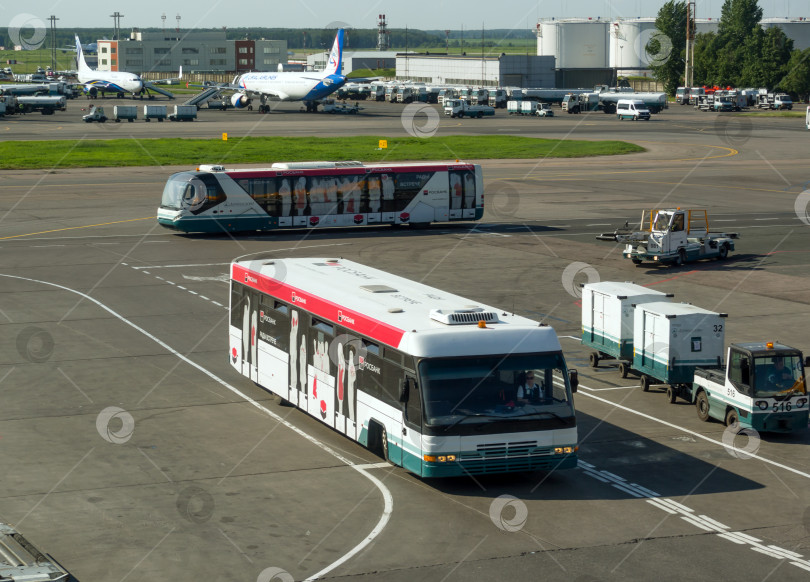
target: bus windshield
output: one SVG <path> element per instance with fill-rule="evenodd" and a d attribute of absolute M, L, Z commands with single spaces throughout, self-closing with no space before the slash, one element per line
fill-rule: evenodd
<path fill-rule="evenodd" d="M 205 202 L 207 190 L 205 185 L 195 174 L 189 173 L 179 173 L 171 176 L 165 186 L 162 196 L 161 207 L 172 210 L 193 209 L 198 207 Z"/>
<path fill-rule="evenodd" d="M 754 358 L 754 397 L 772 397 L 780 394 L 784 395 L 790 392 L 806 392 L 804 382 L 802 362 L 800 355 L 788 355 L 781 354 L 777 355 Z"/>
<path fill-rule="evenodd" d="M 574 414 L 570 390 L 568 386 L 562 353 L 490 356 L 426 359 L 418 363 L 427 425 L 451 427 L 461 423 L 483 423 L 507 419 L 515 422 L 548 418 L 571 418 Z"/>

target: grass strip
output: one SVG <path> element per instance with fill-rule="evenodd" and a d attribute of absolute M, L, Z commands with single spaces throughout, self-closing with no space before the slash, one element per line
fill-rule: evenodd
<path fill-rule="evenodd" d="M 262 163 L 325 160 L 333 161 L 356 160 L 367 162 L 387 162 L 410 160 L 448 160 L 566 158 L 624 154 L 645 151 L 641 146 L 619 141 L 590 141 L 556 140 L 511 136 L 449 136 L 426 138 L 387 138 L 387 149 L 378 149 L 380 137 L 368 136 L 327 138 L 265 137 L 231 137 L 226 141 L 219 139 L 147 139 L 135 138 L 104 140 L 56 141 L 9 141 L 0 143 L 0 169 L 28 169 L 88 167 L 151 166 L 176 165 Z"/>
<path fill-rule="evenodd" d="M 737 115 L 752 117 L 793 117 L 804 118 L 806 114 L 804 110 L 782 110 L 780 111 L 763 111 L 739 113 Z"/>

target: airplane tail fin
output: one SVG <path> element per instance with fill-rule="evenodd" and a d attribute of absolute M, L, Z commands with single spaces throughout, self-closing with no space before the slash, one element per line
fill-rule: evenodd
<path fill-rule="evenodd" d="M 76 49 L 76 53 L 77 67 L 79 72 L 87 72 L 91 70 L 86 63 L 83 53 L 82 47 L 78 35 L 75 35 Z"/>
<path fill-rule="evenodd" d="M 344 38 L 345 33 L 344 29 L 339 29 L 336 36 L 324 73 L 329 74 L 341 74 L 341 69 Z"/>

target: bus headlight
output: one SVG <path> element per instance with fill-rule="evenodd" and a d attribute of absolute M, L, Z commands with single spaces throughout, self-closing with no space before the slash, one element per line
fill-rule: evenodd
<path fill-rule="evenodd" d="M 566 446 L 564 447 L 555 447 L 554 449 L 554 453 L 557 454 L 570 454 L 575 452 L 578 450 L 578 446 Z"/>
<path fill-rule="evenodd" d="M 755 404 L 760 410 L 766 410 L 768 407 L 768 403 L 767 401 L 759 400 L 761 401 L 756 401 Z"/>
<path fill-rule="evenodd" d="M 442 463 L 451 462 L 455 462 L 457 458 L 456 454 L 438 455 L 433 455 L 423 454 L 423 460 L 427 462 L 437 462 Z"/>

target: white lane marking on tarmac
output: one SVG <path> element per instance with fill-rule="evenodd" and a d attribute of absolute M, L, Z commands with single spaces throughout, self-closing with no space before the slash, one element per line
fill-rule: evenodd
<path fill-rule="evenodd" d="M 577 393 L 592 399 L 593 399 L 655 422 L 683 432 L 727 449 L 730 448 L 722 442 L 702 434 L 652 416 L 589 393 L 595 390 L 581 384 L 578 389 L 588 391 Z M 746 458 L 754 458 L 771 465 L 793 473 L 805 478 L 810 479 L 810 474 L 753 453 L 745 452 Z"/>
<path fill-rule="evenodd" d="M 243 398 L 247 402 L 308 441 L 357 471 L 372 482 L 380 491 L 384 500 L 384 509 L 379 521 L 372 531 L 356 546 L 337 560 L 306 580 L 313 580 L 326 574 L 336 568 L 368 546 L 383 531 L 389 520 L 393 510 L 393 498 L 390 491 L 380 480 L 366 472 L 362 467 L 357 465 L 331 448 L 327 445 L 268 409 L 219 377 L 174 349 L 158 338 L 122 316 L 94 298 L 81 292 L 55 283 L 0 273 L 0 277 L 4 277 L 26 281 L 54 287 L 76 294 L 93 303 L 119 320 L 144 335 L 181 360 L 199 371 L 223 387 Z"/>

